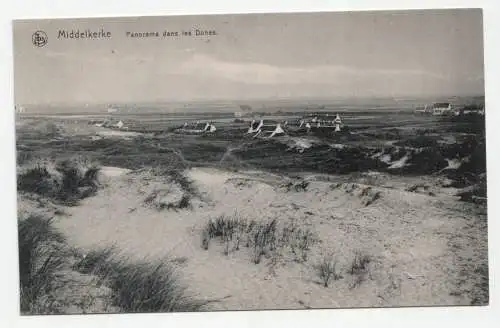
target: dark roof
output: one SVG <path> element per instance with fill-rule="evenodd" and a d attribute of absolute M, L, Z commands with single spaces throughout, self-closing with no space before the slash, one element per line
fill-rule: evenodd
<path fill-rule="evenodd" d="M 435 108 L 444 108 L 449 106 L 451 104 L 449 103 L 434 103 L 433 106 Z"/>

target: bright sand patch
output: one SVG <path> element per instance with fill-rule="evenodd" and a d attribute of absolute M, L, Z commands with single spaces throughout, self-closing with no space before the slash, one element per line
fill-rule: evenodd
<path fill-rule="evenodd" d="M 95 133 L 97 134 L 104 137 L 129 137 L 129 138 L 138 136 L 140 133 L 129 131 L 109 130 L 99 130 L 99 131 Z"/>
<path fill-rule="evenodd" d="M 108 177 L 117 177 L 128 173 L 132 170 L 116 167 L 103 166 L 100 171 L 102 174 Z"/>
<path fill-rule="evenodd" d="M 333 182 L 311 181 L 307 191 L 286 191 L 279 186 L 285 181 L 281 177 L 260 172 L 235 173 L 204 168 L 193 169 L 187 173 L 202 195 L 202 200 L 193 198 L 191 210 L 158 210 L 144 205 L 144 201 L 153 191 L 166 187 L 164 180 L 144 174 L 123 172 L 115 168 L 103 168 L 103 174 L 110 179 L 97 196 L 83 200 L 80 206 L 67 209 L 71 216 L 60 216 L 55 224 L 69 237 L 69 242 L 81 248 L 88 249 L 114 244 L 131 258 L 141 259 L 145 257 L 160 258 L 167 256 L 187 259 L 181 268 L 183 281 L 190 291 L 207 298 L 227 298 L 211 305 L 211 309 L 248 310 L 253 309 L 348 307 L 367 306 L 455 305 L 471 303 L 466 295 L 450 295 L 455 289 L 455 278 L 461 273 L 454 254 L 450 247 L 450 238 L 477 219 L 466 213 L 452 197 L 435 197 L 393 189 L 372 187 L 371 193 L 380 192 L 380 198 L 366 207 L 366 195 L 361 194 L 366 185 L 346 184 L 336 186 Z M 207 251 L 201 248 L 200 232 L 207 220 L 223 214 L 232 215 L 236 211 L 246 218 L 267 221 L 275 218 L 284 223 L 291 219 L 316 233 L 322 243 L 312 246 L 306 263 L 297 263 L 290 258 L 276 268 L 276 275 L 271 275 L 267 260 L 257 265 L 251 261 L 251 254 L 245 247 L 226 256 L 222 252 L 223 248 L 213 241 Z M 328 289 L 322 286 L 314 268 L 326 251 L 334 251 L 343 278 L 332 282 Z M 348 272 L 356 249 L 371 256 L 370 277 L 358 287 L 349 288 L 352 278 Z M 463 249 L 482 250 L 471 239 L 465 237 L 452 239 Z"/>

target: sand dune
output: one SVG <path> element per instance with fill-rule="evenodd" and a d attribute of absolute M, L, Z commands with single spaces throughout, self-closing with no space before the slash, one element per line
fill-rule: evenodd
<path fill-rule="evenodd" d="M 155 177 L 146 172 L 131 172 L 113 168 L 104 168 L 102 172 L 105 185 L 96 196 L 83 200 L 80 206 L 65 209 L 67 215 L 58 215 L 56 225 L 68 237 L 71 244 L 86 250 L 114 244 L 127 256 L 140 259 L 170 257 L 184 259 L 180 269 L 184 280 L 191 290 L 202 297 L 223 299 L 211 305 L 210 309 L 246 310 L 253 309 L 286 308 L 290 309 L 328 307 L 442 305 L 471 304 L 476 296 L 475 284 L 480 279 L 471 268 L 487 265 L 486 239 L 482 238 L 485 232 L 486 214 L 469 215 L 476 208 L 458 201 L 451 190 L 443 188 L 437 179 L 385 177 L 381 175 L 367 183 L 366 176 L 330 176 L 320 179 L 312 175 L 303 176 L 309 183 L 305 191 L 288 190 L 284 185 L 300 181 L 258 171 L 234 172 L 204 168 L 191 169 L 185 173 L 194 183 L 200 195 L 192 199 L 192 209 L 160 210 L 146 205 L 144 200 L 156 190 L 172 190 L 162 177 Z M 208 250 L 201 249 L 201 230 L 207 221 L 220 215 L 233 215 L 237 211 L 240 216 L 259 221 L 278 219 L 279 225 L 292 221 L 314 233 L 320 242 L 312 246 L 306 262 L 298 262 L 287 255 L 272 269 L 268 260 L 255 265 L 247 248 L 224 255 L 222 246 L 213 242 Z M 328 251 L 334 253 L 343 278 L 335 281 L 327 288 L 322 286 L 314 267 Z M 352 289 L 353 278 L 348 272 L 356 250 L 372 257 L 367 279 Z M 411 186 L 423 182 L 428 188 L 440 193 L 438 198 Z M 467 276 L 461 275 L 468 267 Z"/>

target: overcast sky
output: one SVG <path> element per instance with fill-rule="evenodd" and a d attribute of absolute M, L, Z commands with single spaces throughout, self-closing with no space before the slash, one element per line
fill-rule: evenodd
<path fill-rule="evenodd" d="M 186 16 L 65 20 L 14 21 L 14 50 L 15 102 L 21 104 L 186 101 L 197 99 L 239 99 L 277 97 L 319 97 L 323 98 L 384 96 L 467 95 L 484 93 L 483 45 L 482 12 L 472 10 L 455 10 L 391 12 L 360 12 L 297 14 L 259 14 L 204 16 Z M 125 32 L 172 31 L 188 31 L 195 28 L 217 31 L 215 36 L 160 38 L 129 38 Z M 57 38 L 59 30 L 79 29 L 83 31 L 88 28 L 94 31 L 111 31 L 111 38 L 99 40 L 66 40 Z M 32 45 L 32 34 L 37 30 L 43 30 L 48 36 L 48 42 L 43 48 Z"/>

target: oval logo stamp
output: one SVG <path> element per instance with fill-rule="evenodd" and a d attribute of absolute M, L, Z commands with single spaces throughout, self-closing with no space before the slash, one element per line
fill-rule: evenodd
<path fill-rule="evenodd" d="M 32 42 L 35 46 L 40 47 L 42 47 L 46 45 L 48 41 L 48 37 L 46 33 L 42 31 L 36 31 L 32 36 Z"/>

